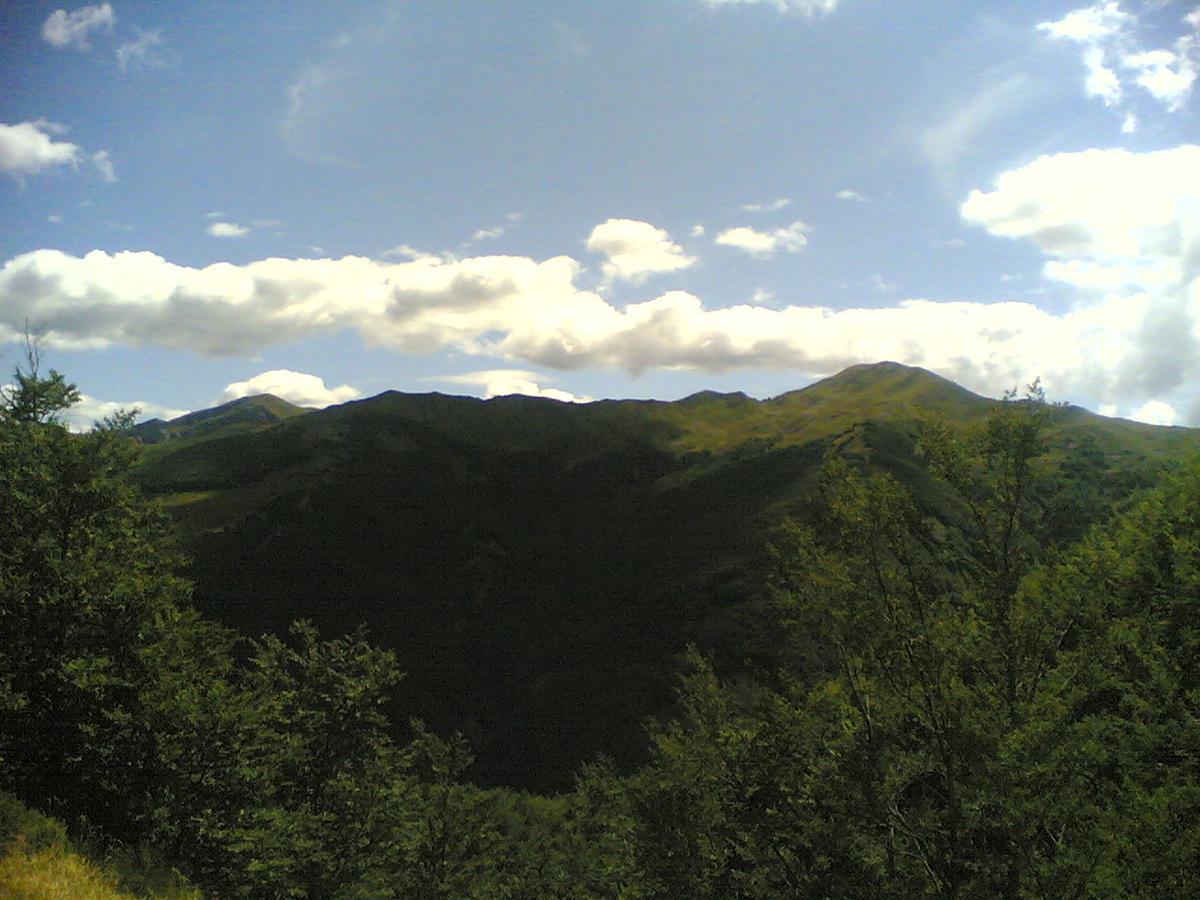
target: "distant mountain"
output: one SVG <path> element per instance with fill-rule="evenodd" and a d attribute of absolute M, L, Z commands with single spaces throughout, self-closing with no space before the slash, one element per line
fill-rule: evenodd
<path fill-rule="evenodd" d="M 216 407 L 187 414 L 168 421 L 154 418 L 138 424 L 129 429 L 129 433 L 145 446 L 186 439 L 219 437 L 234 433 L 258 431 L 299 415 L 311 412 L 308 408 L 298 407 L 270 394 L 263 394 L 234 400 Z"/>
<path fill-rule="evenodd" d="M 986 415 L 994 403 L 923 369 L 883 363 L 851 368 L 831 378 L 769 400 L 706 391 L 675 402 L 611 400 L 579 405 L 521 396 L 488 399 L 393 392 L 309 413 L 272 398 L 249 398 L 165 424 L 177 436 L 148 447 L 139 474 L 141 484 L 170 508 L 193 555 L 197 601 L 206 612 L 249 631 L 278 630 L 302 615 L 333 631 L 367 622 L 376 641 L 397 650 L 408 676 L 401 686 L 399 720 L 419 714 L 437 729 L 463 729 L 477 750 L 481 780 L 544 789 L 564 785 L 579 762 L 603 751 L 629 766 L 644 753 L 643 720 L 671 704 L 675 657 L 689 641 L 703 646 L 726 668 L 772 666 L 779 644 L 765 603 L 766 545 L 784 515 L 803 515 L 823 458 L 830 449 L 896 474 L 934 515 L 940 515 L 938 491 L 914 450 L 917 420 L 931 414 L 966 423 Z M 1110 504 L 1151 479 L 1155 471 L 1200 449 L 1200 432 L 1141 425 L 1069 408 L 1058 411 L 1051 439 L 1063 489 L 1058 511 L 1062 540 L 1075 537 Z"/>

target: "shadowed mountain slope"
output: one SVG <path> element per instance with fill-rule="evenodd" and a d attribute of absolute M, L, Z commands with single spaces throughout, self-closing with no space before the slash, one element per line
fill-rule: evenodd
<path fill-rule="evenodd" d="M 564 785 L 579 762 L 603 750 L 628 766 L 644 752 L 643 720 L 670 705 L 675 656 L 687 642 L 698 642 L 728 667 L 771 665 L 777 645 L 765 604 L 766 544 L 782 516 L 803 513 L 823 457 L 831 449 L 896 474 L 935 515 L 939 494 L 915 450 L 917 420 L 928 414 L 963 422 L 985 417 L 993 403 L 927 371 L 886 363 L 860 367 L 768 401 L 706 391 L 676 402 L 602 401 L 581 406 L 515 395 L 491 400 L 394 392 L 268 423 L 257 419 L 150 447 L 138 474 L 144 488 L 167 502 L 193 555 L 197 602 L 208 612 L 248 631 L 279 630 L 301 615 L 337 631 L 367 621 L 376 642 L 396 649 L 409 676 L 401 686 L 398 715 L 419 714 L 437 729 L 461 728 L 477 747 L 481 780 L 546 789 Z M 1147 481 L 1148 473 L 1200 449 L 1196 431 L 1138 425 L 1067 407 L 1055 414 L 1053 459 L 1063 482 L 1062 537 L 1070 540 L 1108 505 Z"/>

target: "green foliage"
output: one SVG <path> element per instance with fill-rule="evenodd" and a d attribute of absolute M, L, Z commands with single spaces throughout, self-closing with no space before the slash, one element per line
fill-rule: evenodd
<path fill-rule="evenodd" d="M 59 802 L 119 830 L 131 824 L 120 820 L 127 805 L 120 801 L 146 777 L 151 757 L 150 739 L 141 724 L 139 692 L 149 676 L 144 653 L 154 640 L 160 619 L 186 592 L 186 585 L 172 574 L 176 560 L 165 537 L 165 524 L 125 479 L 136 455 L 128 440 L 109 428 L 99 428 L 85 435 L 72 435 L 54 421 L 54 414 L 69 400 L 74 388 L 63 392 L 61 376 L 38 380 L 27 375 L 18 394 L 37 398 L 40 412 L 30 413 L 19 395 L 0 414 L 0 642 L 7 650 L 0 659 L 0 758 L 5 763 L 4 782 L 24 795 Z"/>
<path fill-rule="evenodd" d="M 683 687 L 681 719 L 657 731 L 655 760 L 624 787 L 633 815 L 640 880 L 656 896 L 1006 897 L 1081 896 L 1190 896 L 1198 891 L 1198 770 L 1196 665 L 1200 467 L 1180 474 L 1106 530 L 1063 554 L 1045 558 L 1046 428 L 1051 414 L 1035 391 L 1025 402 L 1009 398 L 975 430 L 929 425 L 923 432 L 924 451 L 965 519 L 961 540 L 925 515 L 895 480 L 831 456 L 825 467 L 822 508 L 816 527 L 793 526 L 781 536 L 775 585 L 784 623 L 808 644 L 824 643 L 827 672 L 780 673 L 772 689 L 721 682 L 699 658 Z"/>
<path fill-rule="evenodd" d="M 546 516 L 590 485 L 595 522 L 562 538 L 588 547 L 591 566 L 675 570 L 600 542 L 615 490 L 641 530 L 687 519 L 700 532 L 730 510 L 770 502 L 782 483 L 811 498 L 804 518 L 778 528 L 761 597 L 705 599 L 546 596 L 513 603 L 508 588 L 544 576 L 535 555 L 514 559 L 502 529 L 462 520 L 461 593 L 425 619 L 398 602 L 391 613 L 410 632 L 406 652 L 427 654 L 444 674 L 472 664 L 540 697 L 537 715 L 505 705 L 504 690 L 464 678 L 463 706 L 506 725 L 531 753 L 509 761 L 515 772 L 571 758 L 552 744 L 581 720 L 577 700 L 595 692 L 594 744 L 613 739 L 612 723 L 650 706 L 669 657 L 687 633 L 711 635 L 720 653 L 688 652 L 675 714 L 650 728 L 650 761 L 630 776 L 609 760 L 583 766 L 570 789 L 553 798 L 478 787 L 475 753 L 462 733 L 412 720 L 403 738 L 386 714 L 412 700 L 398 670 L 412 658 L 372 646 L 363 628 L 326 639 L 307 621 L 252 641 L 192 610 L 162 518 L 128 482 L 137 456 L 121 418 L 75 436 L 53 421 L 75 389 L 34 372 L 0 413 L 0 781 L 6 789 L 113 843 L 110 859 L 168 859 L 217 897 L 576 898 L 1195 896 L 1200 885 L 1200 464 L 1179 470 L 1113 520 L 1067 547 L 1063 510 L 1100 509 L 1123 488 L 1097 487 L 1110 461 L 1098 442 L 1065 462 L 1054 440 L 1066 410 L 1048 407 L 1036 387 L 963 427 L 932 419 L 900 428 L 867 423 L 803 450 L 753 435 L 728 454 L 683 463 L 643 444 L 597 445 L 597 433 L 582 428 L 558 447 L 488 454 L 486 472 L 471 470 L 472 453 L 431 426 L 305 417 L 261 458 L 247 452 L 227 474 L 236 482 L 308 465 L 330 449 L 308 427 L 346 428 L 352 450 L 304 506 L 280 505 L 253 525 L 300 562 L 312 546 L 288 544 L 333 507 L 321 501 L 357 480 L 362 511 L 380 485 L 354 475 L 364 447 L 385 464 L 406 496 L 466 510 L 465 478 L 478 491 L 497 472 L 512 499 L 554 470 Z M 65 830 L 0 795 L 0 831 L 21 831 L 35 854 L 64 854 Z M 689 408 L 716 406 L 728 426 L 752 400 L 693 397 Z M 949 391 L 893 368 L 888 382 L 918 393 Z M 572 413 L 515 403 L 532 420 L 561 425 Z M 408 565 L 383 523 L 367 519 L 381 546 Z M 842 380 L 866 402 L 870 378 L 858 371 Z M 765 515 L 738 536 L 746 546 L 776 517 Z M 223 446 L 230 459 L 258 444 L 245 436 Z M 265 601 L 254 593 L 227 598 L 249 609 Z M 153 894 L 150 875 L 125 886 Z M 403 445 L 408 468 L 388 454 Z"/>

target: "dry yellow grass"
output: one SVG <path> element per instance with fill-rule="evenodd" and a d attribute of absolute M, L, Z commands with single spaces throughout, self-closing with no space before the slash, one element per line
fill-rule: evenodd
<path fill-rule="evenodd" d="M 0 860 L 0 900 L 121 900 L 132 899 L 132 895 L 120 892 L 113 881 L 79 855 L 56 848 L 28 853 L 18 839 Z"/>

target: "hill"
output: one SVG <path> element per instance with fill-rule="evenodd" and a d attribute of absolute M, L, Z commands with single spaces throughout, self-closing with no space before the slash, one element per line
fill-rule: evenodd
<path fill-rule="evenodd" d="M 128 432 L 143 445 L 155 445 L 174 441 L 225 436 L 234 433 L 248 433 L 270 427 L 288 419 L 312 411 L 306 408 L 296 406 L 270 394 L 263 394 L 234 400 L 210 409 L 189 413 L 169 421 L 153 418 L 132 427 Z"/>
<path fill-rule="evenodd" d="M 547 789 L 566 785 L 579 762 L 603 750 L 625 765 L 639 763 L 645 751 L 643 721 L 671 704 L 676 656 L 689 641 L 702 645 L 727 669 L 771 666 L 779 650 L 766 603 L 767 544 L 782 517 L 803 514 L 821 462 L 830 449 L 894 473 L 934 515 L 941 515 L 939 497 L 914 449 L 918 418 L 931 414 L 966 423 L 986 416 L 993 402 L 922 369 L 885 363 L 853 367 L 831 378 L 769 400 L 706 392 L 675 402 L 613 400 L 577 405 L 530 397 L 473 398 L 391 392 L 320 411 L 205 428 L 203 423 L 227 421 L 230 404 L 199 416 L 178 438 L 150 447 L 137 474 L 144 488 L 167 503 L 195 560 L 196 598 L 203 611 L 248 631 L 278 630 L 302 615 L 335 632 L 367 622 L 375 642 L 397 650 L 407 672 L 395 718 L 417 713 L 438 730 L 462 729 L 476 748 L 481 781 Z M 1072 539 L 1111 504 L 1200 446 L 1196 431 L 1139 425 L 1066 407 L 1055 414 L 1052 461 L 1063 483 L 1058 512 L 1062 541 Z"/>

